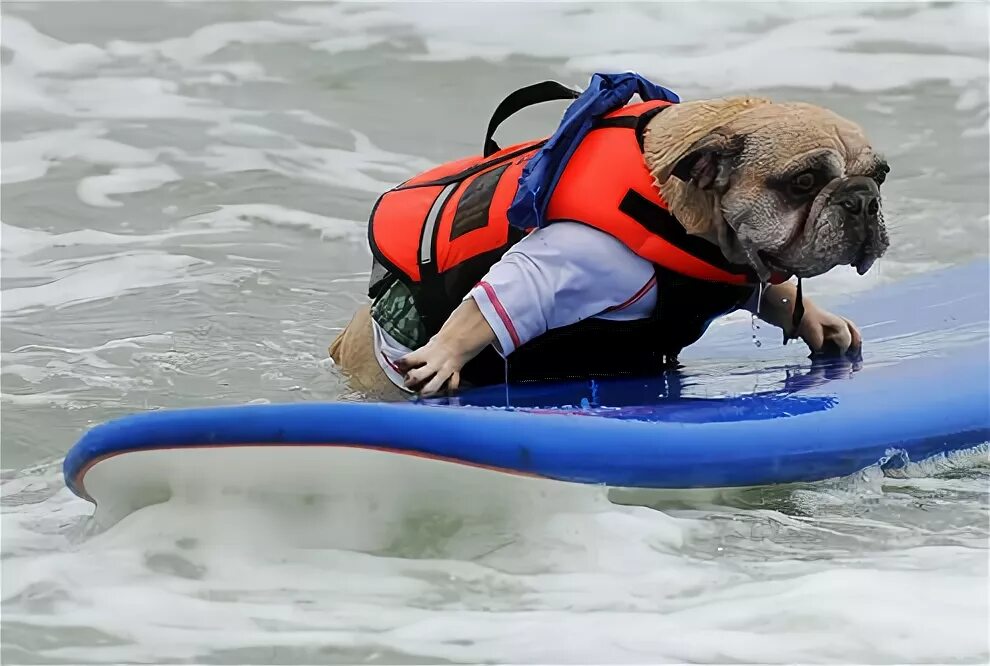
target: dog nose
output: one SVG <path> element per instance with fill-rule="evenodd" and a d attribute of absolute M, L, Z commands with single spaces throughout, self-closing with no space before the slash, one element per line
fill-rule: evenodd
<path fill-rule="evenodd" d="M 865 217 L 867 221 L 873 221 L 877 219 L 880 209 L 879 189 L 873 180 L 865 177 L 856 177 L 850 179 L 842 189 L 839 204 L 851 215 Z"/>
<path fill-rule="evenodd" d="M 879 197 L 867 192 L 858 192 L 844 199 L 841 204 L 845 210 L 851 214 L 856 216 L 863 215 L 865 210 L 865 217 L 869 220 L 875 219 L 879 212 Z"/>

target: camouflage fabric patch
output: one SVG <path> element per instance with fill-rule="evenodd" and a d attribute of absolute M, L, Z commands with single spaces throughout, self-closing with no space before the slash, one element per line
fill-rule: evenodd
<path fill-rule="evenodd" d="M 393 284 L 374 302 L 371 308 L 372 317 L 382 328 L 386 332 L 401 344 L 411 349 L 417 349 L 422 346 L 428 341 L 426 331 L 415 305 L 413 295 L 408 286 L 399 280 L 395 280 Z"/>

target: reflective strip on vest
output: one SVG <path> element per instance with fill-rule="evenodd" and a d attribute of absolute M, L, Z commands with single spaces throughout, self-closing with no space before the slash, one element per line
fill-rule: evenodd
<path fill-rule="evenodd" d="M 460 183 L 453 182 L 445 186 L 434 201 L 426 218 L 420 246 L 420 265 L 430 263 L 434 241 L 434 230 L 441 212 L 444 208 L 451 195 Z"/>

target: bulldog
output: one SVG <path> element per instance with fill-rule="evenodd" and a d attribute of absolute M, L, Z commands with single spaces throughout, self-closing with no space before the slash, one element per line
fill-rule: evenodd
<path fill-rule="evenodd" d="M 731 97 L 658 106 L 642 113 L 632 110 L 589 134 L 574 153 L 546 211 L 554 223 L 516 234 L 505 224 L 505 208 L 520 170 L 539 144 L 520 144 L 480 160 L 458 162 L 403 185 L 410 198 L 378 201 L 378 216 L 410 216 L 410 222 L 389 217 L 371 233 L 375 261 L 371 304 L 361 308 L 329 348 L 330 355 L 359 392 L 378 399 L 456 390 L 465 385 L 496 383 L 517 380 L 652 374 L 677 365 L 677 352 L 697 339 L 715 317 L 743 308 L 783 330 L 785 340 L 801 337 L 813 353 L 856 354 L 863 338 L 854 323 L 801 298 L 799 281 L 848 264 L 864 275 L 889 247 L 879 189 L 890 169 L 857 124 L 819 106 L 754 97 Z M 407 245 L 413 258 L 403 265 L 401 255 Z"/>

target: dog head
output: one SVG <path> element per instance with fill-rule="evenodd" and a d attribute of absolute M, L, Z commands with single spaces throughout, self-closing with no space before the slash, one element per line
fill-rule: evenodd
<path fill-rule="evenodd" d="M 804 103 L 774 103 L 766 99 L 746 97 L 684 103 L 669 107 L 650 121 L 644 133 L 644 157 L 675 217 L 692 233 L 716 242 L 730 262 L 750 265 L 764 281 L 774 269 L 802 277 L 819 275 L 838 265 L 853 265 L 863 275 L 890 245 L 882 214 L 879 188 L 890 168 L 873 149 L 859 126 L 828 110 Z"/>

